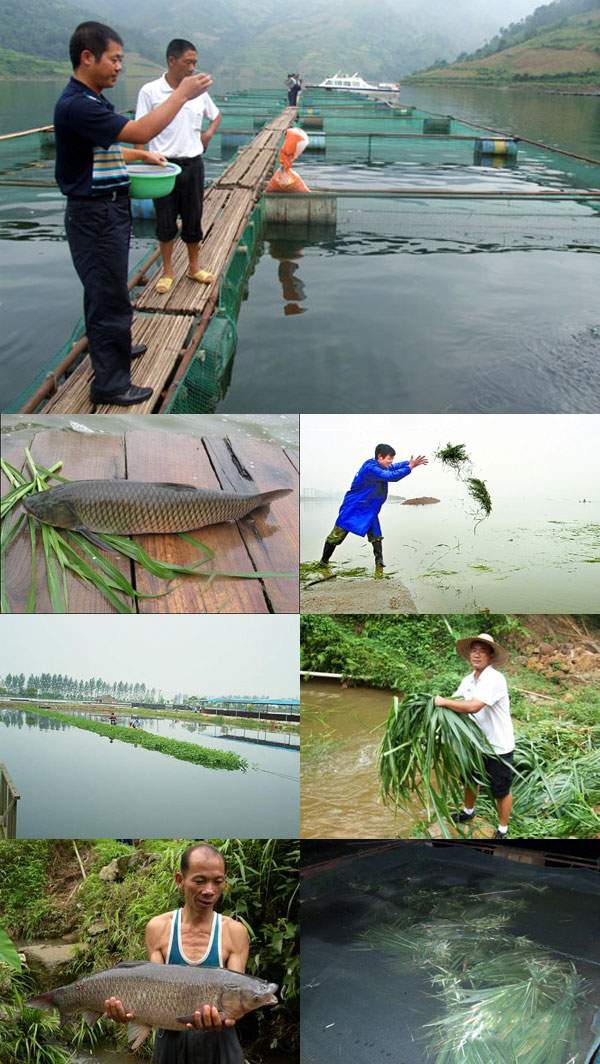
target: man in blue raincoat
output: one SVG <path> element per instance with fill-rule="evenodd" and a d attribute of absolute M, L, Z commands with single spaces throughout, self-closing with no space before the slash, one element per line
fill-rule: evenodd
<path fill-rule="evenodd" d="M 387 497 L 389 482 L 396 482 L 409 475 L 415 467 L 427 464 L 428 460 L 424 455 L 394 464 L 395 451 L 389 444 L 378 444 L 375 450 L 375 457 L 363 463 L 344 498 L 334 527 L 326 539 L 320 564 L 327 565 L 335 549 L 346 537 L 348 532 L 367 537 L 373 548 L 376 570 L 383 570 L 382 542 L 383 538 L 379 521 L 379 512 Z"/>

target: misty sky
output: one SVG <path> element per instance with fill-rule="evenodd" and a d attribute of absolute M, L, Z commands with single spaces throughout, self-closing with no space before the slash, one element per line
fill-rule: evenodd
<path fill-rule="evenodd" d="M 145 682 L 147 687 L 161 689 L 166 696 L 181 692 L 216 696 L 222 694 L 249 694 L 279 697 L 298 697 L 299 671 L 299 619 L 294 616 L 64 616 L 41 616 L 0 618 L 0 675 L 23 672 L 26 676 L 43 672 L 66 674 L 78 678 L 100 677 L 108 681 Z"/>
<path fill-rule="evenodd" d="M 409 496 L 447 495 L 455 475 L 432 458 L 435 450 L 449 442 L 464 444 L 473 461 L 473 475 L 485 480 L 492 496 L 512 496 L 516 501 L 531 498 L 598 499 L 600 495 L 600 418 L 592 415 L 303 415 L 301 422 L 301 454 L 302 488 L 329 491 L 341 497 L 363 461 L 372 456 L 377 442 L 389 443 L 397 450 L 397 462 L 421 453 L 430 457 L 430 465 L 414 470 L 412 475 L 390 488 L 396 493 Z"/>

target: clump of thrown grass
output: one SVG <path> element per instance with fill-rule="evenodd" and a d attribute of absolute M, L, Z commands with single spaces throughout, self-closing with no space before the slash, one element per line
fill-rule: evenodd
<path fill-rule="evenodd" d="M 433 895 L 438 897 L 436 918 L 426 917 L 407 927 L 394 922 L 369 931 L 364 937 L 371 947 L 386 952 L 401 962 L 403 972 L 418 966 L 428 974 L 442 1013 L 439 1018 L 424 1026 L 423 1033 L 430 1041 L 431 1055 L 436 1064 L 574 1064 L 576 1054 L 577 1014 L 578 1004 L 587 989 L 573 964 L 555 959 L 550 952 L 524 937 L 507 934 L 507 915 L 492 911 L 487 915 L 475 916 L 472 903 L 465 897 L 462 914 L 454 906 L 445 918 L 445 900 L 434 891 Z"/>
<path fill-rule="evenodd" d="M 484 481 L 477 478 L 472 477 L 467 479 L 467 484 L 470 496 L 471 496 L 485 516 L 489 516 L 492 509 L 492 504 L 490 496 Z"/>
<path fill-rule="evenodd" d="M 471 471 L 471 461 L 464 445 L 448 443 L 445 447 L 440 447 L 435 453 L 435 458 L 454 471 L 458 479 L 466 485 L 469 496 L 477 505 L 475 530 L 480 522 L 490 515 L 492 508 L 492 502 L 486 484 L 483 480 L 468 475 Z"/>
<path fill-rule="evenodd" d="M 379 772 L 382 796 L 387 801 L 402 805 L 417 795 L 426 807 L 429 818 L 433 812 L 445 837 L 450 837 L 447 824 L 463 795 L 464 781 L 482 782 L 486 777 L 483 757 L 494 753 L 481 729 L 467 714 L 458 714 L 435 705 L 433 696 L 423 694 L 410 694 L 402 700 L 394 698 L 379 753 Z"/>
<path fill-rule="evenodd" d="M 123 726 L 106 724 L 36 707 L 22 706 L 26 711 L 107 737 L 140 746 L 148 749 L 166 754 L 180 760 L 202 765 L 205 767 L 232 770 L 246 770 L 249 762 L 235 753 L 210 749 L 189 742 L 156 736 L 141 729 L 133 729 Z"/>
<path fill-rule="evenodd" d="M 12 486 L 0 503 L 2 529 L 0 545 L 1 613 L 11 613 L 11 607 L 6 589 L 5 568 L 7 551 L 27 521 L 31 547 L 31 579 L 25 612 L 36 612 L 37 571 L 37 544 L 39 535 L 43 549 L 49 598 L 53 613 L 69 612 L 67 576 L 69 572 L 85 583 L 94 587 L 117 613 L 136 613 L 136 602 L 145 598 L 157 598 L 168 594 L 174 589 L 173 584 L 157 594 L 146 594 L 138 591 L 120 569 L 81 533 L 59 529 L 37 522 L 34 517 L 23 513 L 10 522 L 9 517 L 25 496 L 49 489 L 52 481 L 67 483 L 67 479 L 57 474 L 63 462 L 57 461 L 49 469 L 36 465 L 29 451 L 25 448 L 25 458 L 31 474 L 30 480 L 19 470 L 2 459 L 0 463 L 2 470 Z M 189 565 L 162 562 L 151 557 L 138 543 L 126 536 L 99 534 L 94 537 L 101 547 L 114 554 L 124 556 L 155 577 L 169 582 L 179 577 L 204 578 L 206 588 L 216 578 L 260 579 L 269 577 L 292 578 L 294 573 L 261 572 L 253 570 L 244 572 L 220 571 L 214 568 L 215 551 L 185 532 L 179 536 L 203 552 L 199 560 Z"/>
<path fill-rule="evenodd" d="M 444 464 L 450 466 L 456 473 L 460 472 L 465 464 L 471 462 L 463 444 L 454 444 L 448 443 L 444 448 L 440 447 L 435 453 L 434 457 Z"/>

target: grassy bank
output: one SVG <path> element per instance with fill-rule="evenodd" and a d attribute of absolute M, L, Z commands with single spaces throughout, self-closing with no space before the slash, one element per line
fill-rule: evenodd
<path fill-rule="evenodd" d="M 188 742 L 155 736 L 142 730 L 81 719 L 69 714 L 37 708 L 33 709 L 27 705 L 21 705 L 16 708 L 107 737 L 140 746 L 146 749 L 166 754 L 176 759 L 212 768 L 232 770 L 245 770 L 248 766 L 248 761 L 235 753 L 209 749 Z"/>
<path fill-rule="evenodd" d="M 145 840 L 131 847 L 112 840 L 77 841 L 77 850 L 85 872 L 83 880 L 74 844 L 69 840 L 0 840 L 0 909 L 3 926 L 13 940 L 24 946 L 38 940 L 67 938 L 81 947 L 68 968 L 62 968 L 55 980 L 63 984 L 126 959 L 145 956 L 144 929 L 150 917 L 176 908 L 181 900 L 173 878 L 188 840 Z M 268 1064 L 274 1051 L 297 1053 L 297 1010 L 299 966 L 297 932 L 298 843 L 290 840 L 210 840 L 225 856 L 227 867 L 227 890 L 219 909 L 247 926 L 251 944 L 247 971 L 278 983 L 280 1003 L 277 1008 L 260 1010 L 239 1021 L 238 1030 L 246 1055 L 255 1064 Z M 3 1014 L 0 1064 L 67 1064 L 76 1048 L 88 1053 L 95 1044 L 126 1050 L 126 1028 L 109 1021 L 101 1021 L 90 1030 L 82 1020 L 60 1029 L 58 1014 L 23 1008 L 23 1001 L 44 987 L 34 971 L 12 972 L 0 963 L 0 988 Z M 98 874 L 114 857 L 123 861 L 117 882 L 105 882 Z M 130 1059 L 148 1059 L 152 1054 L 153 1037 Z"/>
<path fill-rule="evenodd" d="M 268 728 L 268 730 L 294 731 L 298 729 L 298 723 L 272 720 L 268 718 L 257 719 L 253 718 L 223 716 L 218 714 L 207 714 L 199 713 L 189 710 L 178 711 L 142 709 L 134 706 L 126 707 L 116 705 L 108 707 L 100 704 L 75 704 L 64 705 L 66 712 L 87 712 L 96 713 L 102 711 L 108 714 L 114 709 L 115 714 L 127 715 L 143 719 L 153 719 L 178 720 L 199 723 L 214 723 L 220 726 L 235 725 L 256 730 Z"/>

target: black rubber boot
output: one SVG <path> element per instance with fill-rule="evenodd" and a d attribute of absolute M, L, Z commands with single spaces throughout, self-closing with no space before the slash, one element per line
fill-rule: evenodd
<path fill-rule="evenodd" d="M 319 563 L 321 565 L 327 565 L 333 553 L 336 548 L 336 544 L 326 540 L 324 544 L 322 556 Z"/>
<path fill-rule="evenodd" d="M 375 570 L 383 570 L 384 566 L 383 556 L 382 549 L 382 543 L 380 540 L 372 542 L 374 556 L 375 560 Z"/>

